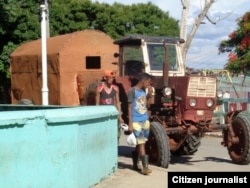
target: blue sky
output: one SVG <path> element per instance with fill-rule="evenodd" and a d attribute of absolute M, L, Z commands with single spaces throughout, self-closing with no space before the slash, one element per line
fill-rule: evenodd
<path fill-rule="evenodd" d="M 228 15 L 230 15 L 218 22 L 214 25 L 209 22 L 205 19 L 204 22 L 207 24 L 202 24 L 199 28 L 192 42 L 189 50 L 187 56 L 186 66 L 197 69 L 223 69 L 223 67 L 227 61 L 228 57 L 227 54 L 218 54 L 218 46 L 221 40 L 226 39 L 231 32 L 237 28 L 236 19 L 242 16 L 245 12 L 250 11 L 249 0 L 216 0 L 212 6 L 209 10 L 208 15 L 211 20 L 215 21 Z M 180 20 L 181 18 L 182 9 L 181 0 L 153 0 L 149 1 L 137 0 L 92 0 L 95 2 L 97 1 L 112 4 L 116 2 L 129 5 L 135 3 L 145 3 L 150 2 L 158 7 L 164 11 L 169 13 L 170 16 L 176 18 L 174 19 Z M 205 0 L 190 0 L 190 8 L 189 12 L 188 21 L 190 28 L 194 22 L 194 18 L 196 18 L 200 11 L 203 6 Z"/>

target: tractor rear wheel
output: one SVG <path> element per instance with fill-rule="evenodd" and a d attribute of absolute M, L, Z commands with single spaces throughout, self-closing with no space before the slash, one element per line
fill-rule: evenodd
<path fill-rule="evenodd" d="M 146 151 L 149 156 L 149 161 L 151 164 L 165 168 L 168 168 L 168 166 L 170 162 L 170 149 L 168 137 L 166 133 L 166 131 L 163 127 L 159 122 L 151 122 L 150 129 L 150 135 L 148 140 L 146 144 Z"/>
<path fill-rule="evenodd" d="M 194 135 L 189 135 L 185 140 L 183 144 L 181 145 L 179 149 L 171 153 L 174 155 L 192 155 L 199 150 L 198 149 L 198 148 L 201 144 L 201 137 Z"/>
<path fill-rule="evenodd" d="M 232 128 L 234 132 L 235 136 L 238 140 L 238 141 L 239 142 L 235 143 L 230 142 L 227 147 L 230 157 L 235 164 L 244 164 L 242 165 L 249 164 L 250 162 L 250 119 L 247 114 L 241 113 L 240 113 L 233 119 L 232 124 Z M 226 136 L 228 137 L 229 133 L 228 134 L 228 130 L 227 130 L 223 132 L 224 134 L 224 139 L 227 139 Z"/>

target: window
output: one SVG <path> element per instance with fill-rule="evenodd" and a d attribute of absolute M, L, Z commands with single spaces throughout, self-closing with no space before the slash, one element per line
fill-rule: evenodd
<path fill-rule="evenodd" d="M 101 60 L 100 56 L 86 56 L 86 69 L 100 69 L 101 67 Z"/>
<path fill-rule="evenodd" d="M 162 70 L 165 59 L 165 50 L 163 45 L 155 44 L 148 44 L 148 51 L 149 55 L 150 65 L 151 70 Z M 169 57 L 168 57 L 170 62 L 169 63 L 169 70 L 172 71 L 177 71 L 178 69 L 178 65 L 176 52 L 175 45 L 168 45 L 168 52 Z"/>

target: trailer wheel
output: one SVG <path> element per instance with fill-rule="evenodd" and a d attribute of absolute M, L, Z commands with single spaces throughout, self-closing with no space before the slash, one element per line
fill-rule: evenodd
<path fill-rule="evenodd" d="M 250 163 L 250 119 L 247 114 L 241 113 L 240 113 L 233 119 L 232 123 L 232 127 L 235 134 L 235 137 L 239 139 L 239 141 L 238 142 L 234 144 L 235 143 L 228 144 L 227 148 L 231 159 L 232 159 L 233 163 L 245 165 Z M 226 135 L 228 135 L 228 131 L 227 131 L 223 133 Z"/>
<path fill-rule="evenodd" d="M 94 105 L 96 104 L 95 100 L 96 94 L 96 87 L 102 83 L 100 82 L 95 82 L 91 84 L 87 87 L 84 98 L 84 104 L 87 105 Z"/>
<path fill-rule="evenodd" d="M 150 129 L 150 134 L 149 139 L 146 144 L 146 151 L 149 155 L 149 161 L 151 164 L 165 168 L 168 168 L 168 166 L 170 162 L 170 149 L 168 137 L 165 130 L 160 123 L 156 122 L 151 122 Z"/>
<path fill-rule="evenodd" d="M 198 149 L 198 148 L 201 144 L 201 137 L 194 135 L 189 135 L 184 142 L 181 147 L 177 150 L 171 153 L 174 155 L 192 155 L 199 150 Z"/>

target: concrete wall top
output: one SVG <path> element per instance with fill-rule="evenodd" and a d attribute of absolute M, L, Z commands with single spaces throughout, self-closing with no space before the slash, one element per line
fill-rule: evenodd
<path fill-rule="evenodd" d="M 38 118 L 45 119 L 48 124 L 51 123 L 59 123 L 63 122 L 64 123 L 76 121 L 81 121 L 95 119 L 110 116 L 110 117 L 118 115 L 118 112 L 115 106 L 84 106 L 74 107 L 70 110 L 71 111 L 63 109 L 67 107 L 65 107 L 53 106 L 55 107 L 46 106 L 48 107 L 36 106 L 24 106 L 18 110 L 17 106 L 13 106 L 9 105 L 9 109 L 6 109 L 6 104 L 5 107 L 5 111 L 0 111 L 0 126 L 14 125 L 18 125 L 25 124 L 26 121 L 31 119 Z M 14 110 L 14 111 L 10 108 L 13 108 L 17 110 Z"/>

